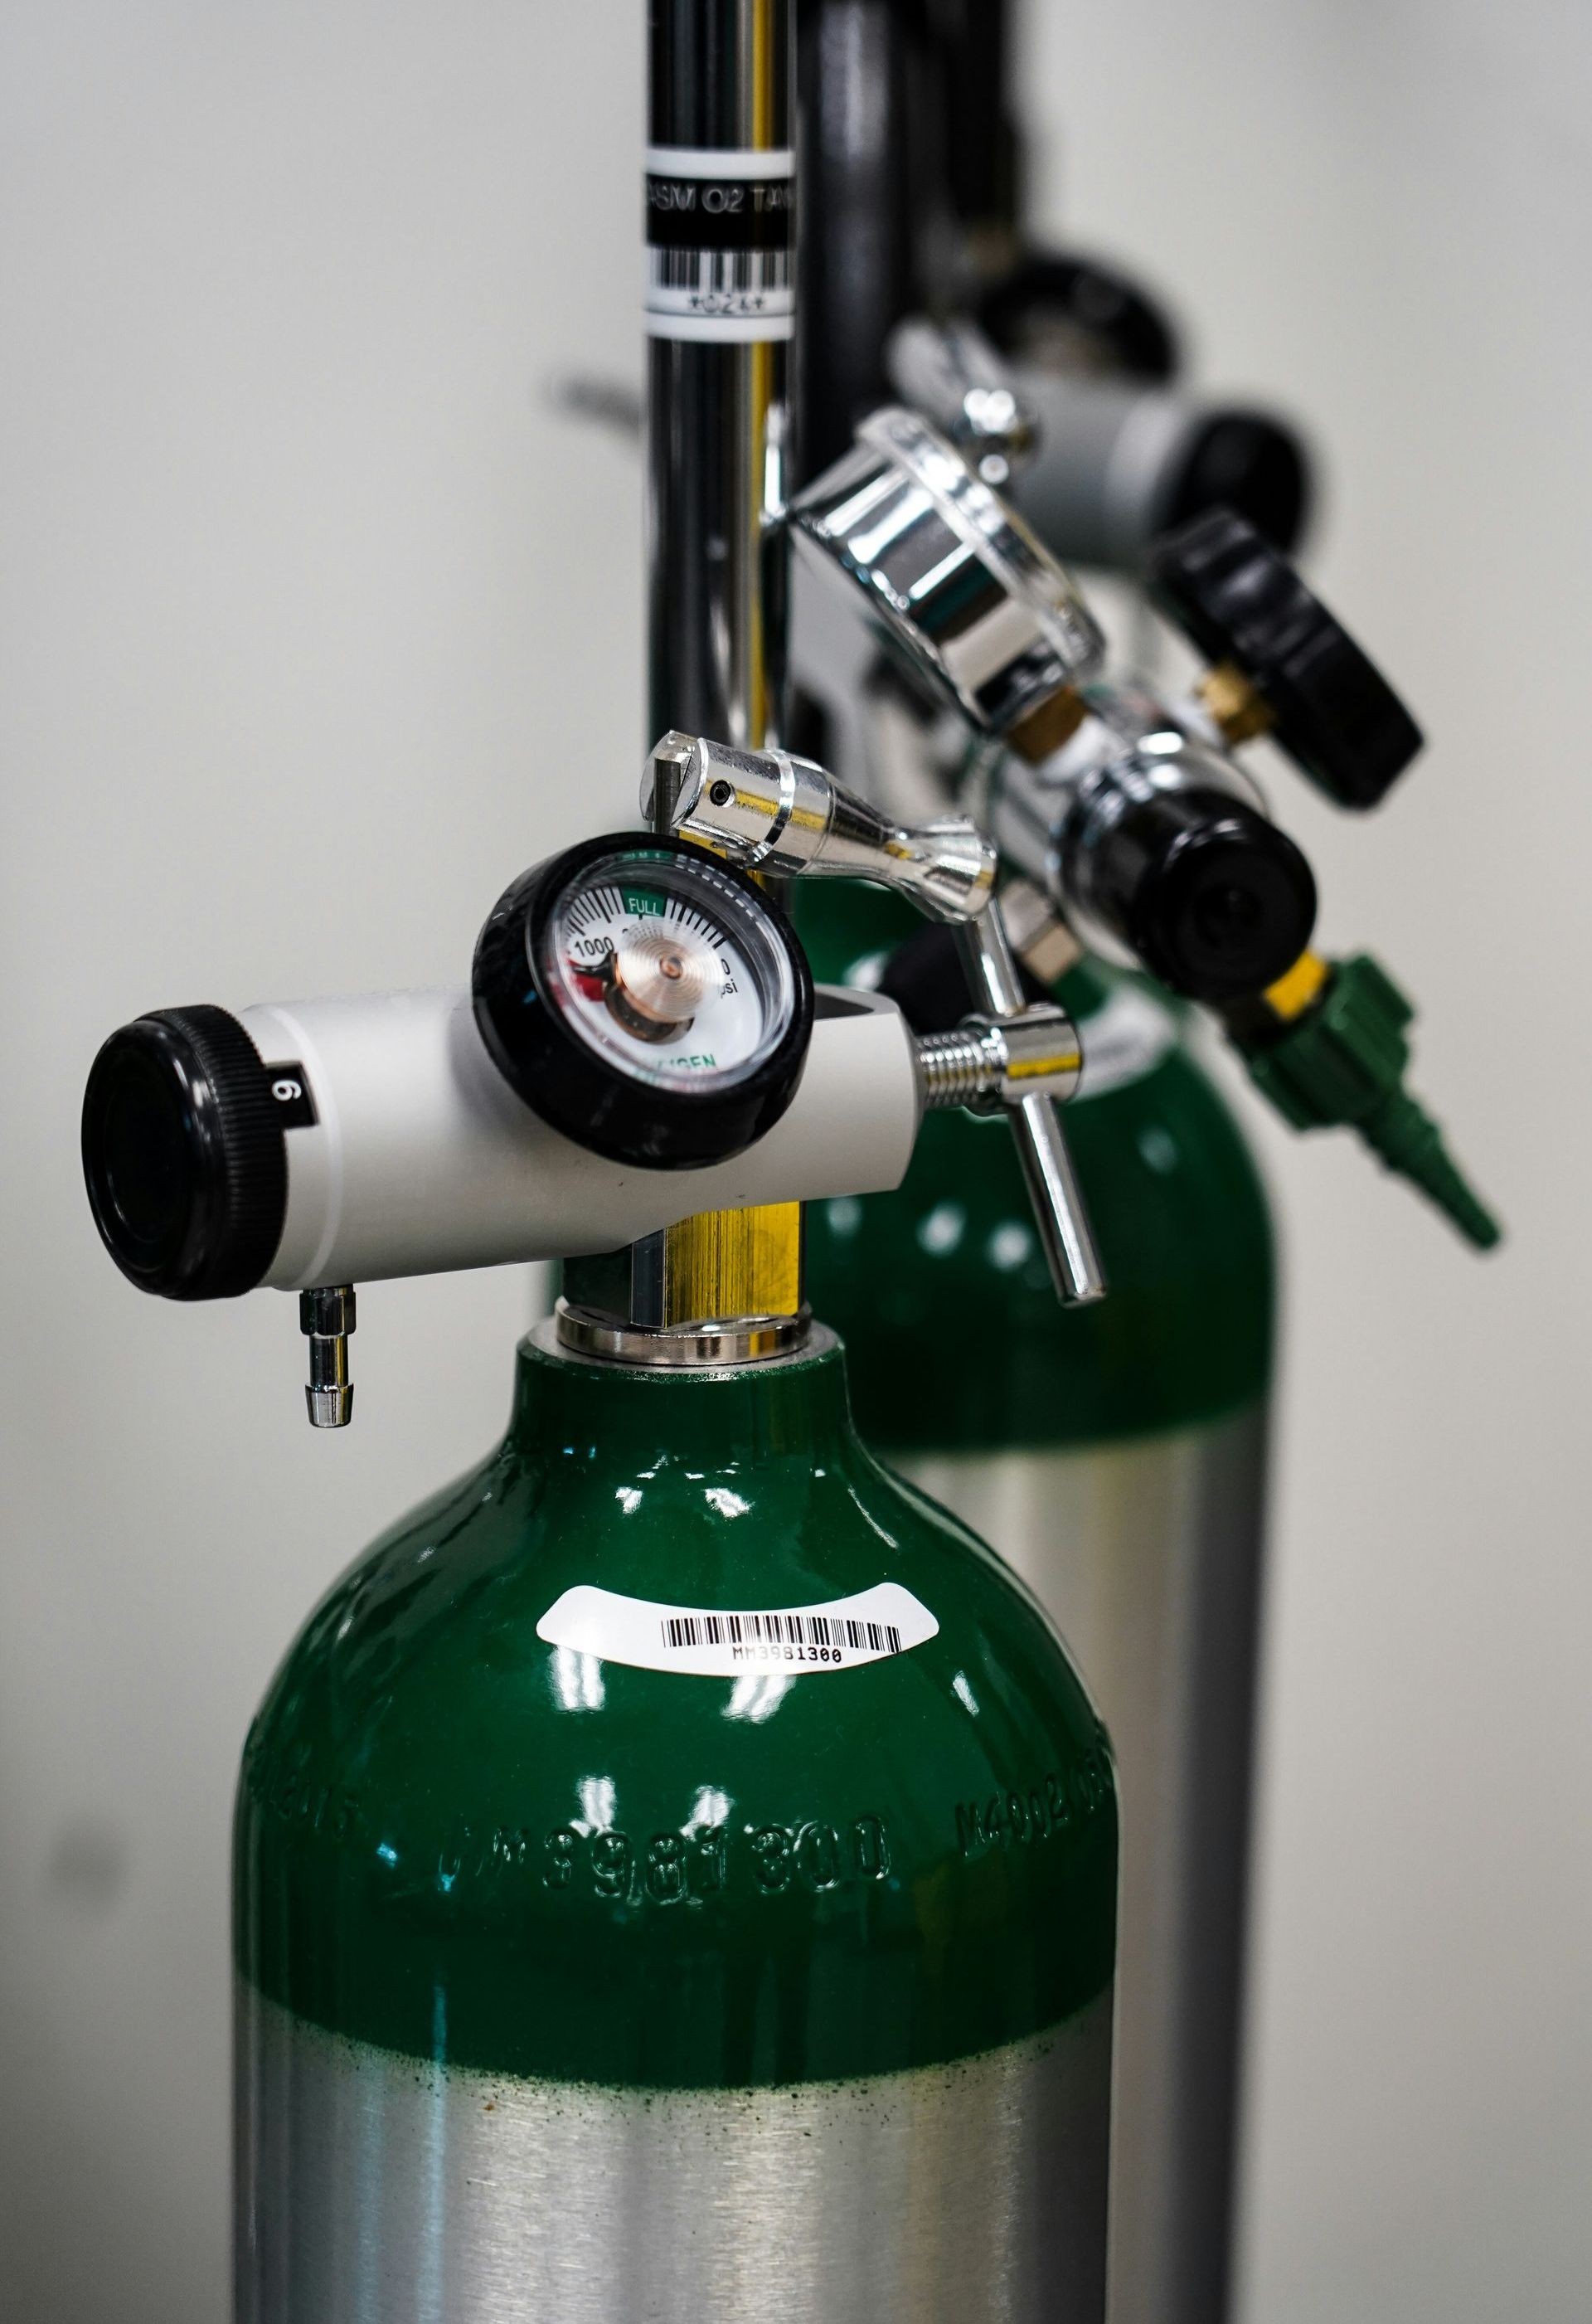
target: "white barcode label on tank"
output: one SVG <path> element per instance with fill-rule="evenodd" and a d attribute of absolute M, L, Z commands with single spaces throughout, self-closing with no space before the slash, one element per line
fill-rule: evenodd
<path fill-rule="evenodd" d="M 697 1675 L 735 1677 L 750 1672 L 777 1670 L 791 1675 L 832 1672 L 884 1660 L 907 1652 L 938 1634 L 938 1620 L 901 1584 L 886 1582 L 847 1599 L 796 1609 L 737 1610 L 687 1608 L 626 1596 L 586 1584 L 566 1591 L 538 1623 L 538 1637 L 555 1646 L 638 1667 Z"/>

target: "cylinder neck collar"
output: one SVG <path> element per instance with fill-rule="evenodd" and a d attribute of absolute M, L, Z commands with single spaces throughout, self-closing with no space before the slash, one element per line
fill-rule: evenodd
<path fill-rule="evenodd" d="M 763 1363 L 805 1351 L 814 1328 L 805 1305 L 791 1315 L 745 1314 L 667 1325 L 645 1325 L 561 1299 L 557 1304 L 554 1321 L 557 1343 L 561 1351 L 586 1359 L 646 1369 L 675 1371 L 713 1370 Z"/>
<path fill-rule="evenodd" d="M 518 1347 L 513 1410 L 504 1450 L 522 1455 L 581 1460 L 601 1446 L 647 1441 L 667 1448 L 667 1462 L 692 1471 L 793 1458 L 805 1469 L 842 1459 L 843 1447 L 856 1445 L 842 1353 L 835 1333 L 820 1324 L 808 1324 L 803 1343 L 782 1356 L 686 1368 L 661 1366 L 630 1356 L 592 1357 L 562 1344 L 557 1315 L 538 1325 Z"/>

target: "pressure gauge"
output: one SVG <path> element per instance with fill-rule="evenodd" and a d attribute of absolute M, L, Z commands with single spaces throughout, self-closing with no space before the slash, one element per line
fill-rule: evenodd
<path fill-rule="evenodd" d="M 814 992 L 805 955 L 780 912 L 751 881 L 689 843 L 643 835 L 616 835 L 590 841 L 521 875 L 496 906 L 477 944 L 473 979 L 475 1017 L 489 1051 L 518 1095 L 547 1122 L 580 1144 L 613 1159 L 664 1168 L 695 1167 L 737 1155 L 774 1125 L 794 1095 L 810 1038 Z"/>
<path fill-rule="evenodd" d="M 1095 674 L 1104 655 L 1104 636 L 1065 572 L 954 447 L 913 411 L 887 406 L 860 423 L 852 450 L 804 489 L 791 506 L 794 538 L 820 570 L 841 578 L 893 658 L 931 698 L 956 710 L 980 733 L 1007 736 L 1045 706 Z"/>

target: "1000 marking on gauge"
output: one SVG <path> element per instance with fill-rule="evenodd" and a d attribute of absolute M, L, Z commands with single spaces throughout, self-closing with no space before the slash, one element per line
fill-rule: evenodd
<path fill-rule="evenodd" d="M 614 862 L 593 865 L 559 902 L 549 927 L 548 969 L 576 1030 L 637 1079 L 737 1080 L 760 1062 L 784 1032 L 794 999 L 784 961 L 761 924 L 762 910 L 705 864 L 658 858 L 642 864 Z"/>

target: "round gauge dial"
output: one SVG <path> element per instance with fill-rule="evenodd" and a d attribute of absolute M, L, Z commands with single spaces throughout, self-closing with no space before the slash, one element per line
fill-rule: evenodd
<path fill-rule="evenodd" d="M 477 945 L 474 986 L 476 1019 L 491 1055 L 522 1099 L 549 1123 L 600 1154 L 654 1167 L 694 1167 L 732 1157 L 774 1124 L 793 1096 L 811 1033 L 812 985 L 805 957 L 783 917 L 750 880 L 688 842 L 640 835 L 593 841 L 526 873 L 500 901 Z"/>
<path fill-rule="evenodd" d="M 708 1088 L 753 1070 L 773 1049 L 788 1026 L 796 988 L 786 947 L 772 937 L 768 906 L 753 903 L 704 857 L 686 863 L 630 851 L 596 863 L 572 881 L 556 903 L 541 940 L 546 983 L 582 1036 L 622 1070 L 648 1082 Z"/>

